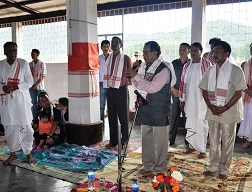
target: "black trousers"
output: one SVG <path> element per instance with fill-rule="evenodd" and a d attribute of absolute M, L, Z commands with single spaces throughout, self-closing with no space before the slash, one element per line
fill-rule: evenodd
<path fill-rule="evenodd" d="M 170 145 L 173 145 L 175 143 L 176 137 L 178 130 L 178 124 L 180 117 L 181 113 L 182 113 L 184 124 L 186 120 L 185 115 L 185 114 L 180 108 L 180 101 L 179 103 L 178 98 L 174 98 L 174 94 L 173 96 L 174 100 L 173 98 L 172 109 L 172 117 L 170 129 Z"/>
<path fill-rule="evenodd" d="M 113 146 L 118 144 L 118 118 L 121 125 L 121 135 L 122 133 L 121 142 L 122 144 L 126 144 L 129 138 L 129 93 L 128 88 L 127 86 L 123 86 L 118 89 L 112 88 L 108 88 L 107 91 L 107 104 L 108 116 L 110 132 L 110 142 Z"/>

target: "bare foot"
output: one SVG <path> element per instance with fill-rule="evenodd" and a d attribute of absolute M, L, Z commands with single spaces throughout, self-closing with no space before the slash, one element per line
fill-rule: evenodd
<path fill-rule="evenodd" d="M 11 152 L 9 158 L 7 160 L 3 161 L 3 165 L 7 166 L 10 165 L 11 162 L 16 159 L 16 157 L 15 152 Z"/>
<path fill-rule="evenodd" d="M 228 176 L 224 174 L 219 174 L 219 179 L 226 180 Z"/>
<path fill-rule="evenodd" d="M 188 148 L 188 150 L 182 153 L 187 154 L 189 154 L 194 152 L 195 151 L 197 150 L 190 148 Z"/>
<path fill-rule="evenodd" d="M 198 159 L 202 159 L 206 158 L 206 153 L 201 153 L 198 155 Z"/>
<path fill-rule="evenodd" d="M 242 145 L 241 144 L 241 148 L 246 149 L 250 147 L 251 146 L 251 142 L 247 141 Z"/>
<path fill-rule="evenodd" d="M 139 170 L 138 173 L 141 174 L 148 174 L 152 171 L 147 171 L 143 168 Z"/>
<path fill-rule="evenodd" d="M 30 164 L 36 163 L 36 159 L 34 159 L 30 153 L 29 155 L 28 153 L 27 158 Z"/>
<path fill-rule="evenodd" d="M 214 176 L 214 173 L 209 171 L 204 171 L 203 174 L 205 176 Z"/>

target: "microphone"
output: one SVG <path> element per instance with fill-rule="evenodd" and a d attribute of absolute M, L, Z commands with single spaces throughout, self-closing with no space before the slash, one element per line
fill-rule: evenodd
<path fill-rule="evenodd" d="M 142 100 L 143 105 L 147 105 L 148 104 L 148 100 L 143 97 L 136 89 L 134 92 L 137 96 L 139 99 L 140 97 L 141 102 Z"/>
<path fill-rule="evenodd" d="M 142 61 L 143 60 L 136 60 L 137 65 L 134 65 L 132 69 L 134 69 L 134 70 L 139 66 L 141 65 Z"/>

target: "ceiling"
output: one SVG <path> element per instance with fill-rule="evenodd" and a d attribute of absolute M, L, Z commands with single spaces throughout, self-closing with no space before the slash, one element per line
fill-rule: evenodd
<path fill-rule="evenodd" d="M 41 19 L 45 18 L 61 16 L 66 16 L 66 0 L 0 0 L 0 24 L 22 21 Z M 97 11 L 101 11 L 106 10 L 122 8 L 139 6 L 165 3 L 183 1 L 188 1 L 186 0 L 97 0 Z"/>

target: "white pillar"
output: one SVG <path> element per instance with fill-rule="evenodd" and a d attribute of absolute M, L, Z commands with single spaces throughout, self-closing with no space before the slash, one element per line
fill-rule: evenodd
<path fill-rule="evenodd" d="M 23 41 L 22 26 L 22 22 L 13 22 L 11 23 L 12 35 L 12 41 L 17 43 L 18 47 L 18 55 L 21 59 L 24 55 L 23 54 Z"/>
<path fill-rule="evenodd" d="M 67 0 L 67 15 L 68 47 L 68 86 L 69 108 L 69 123 L 67 132 L 67 136 L 71 136 L 72 143 L 83 144 L 92 144 L 102 139 L 102 127 L 100 116 L 99 85 L 99 62 L 98 55 L 99 51 L 98 46 L 97 21 L 97 2 L 93 0 Z M 98 140 L 92 137 L 97 137 L 97 132 L 101 133 L 98 135 L 99 139 Z"/>
<path fill-rule="evenodd" d="M 196 42 L 200 42 L 204 48 L 205 42 L 205 34 L 206 16 L 206 12 L 205 14 L 206 8 L 206 0 L 192 0 L 192 20 L 191 35 L 192 33 L 191 39 L 191 43 Z"/>

